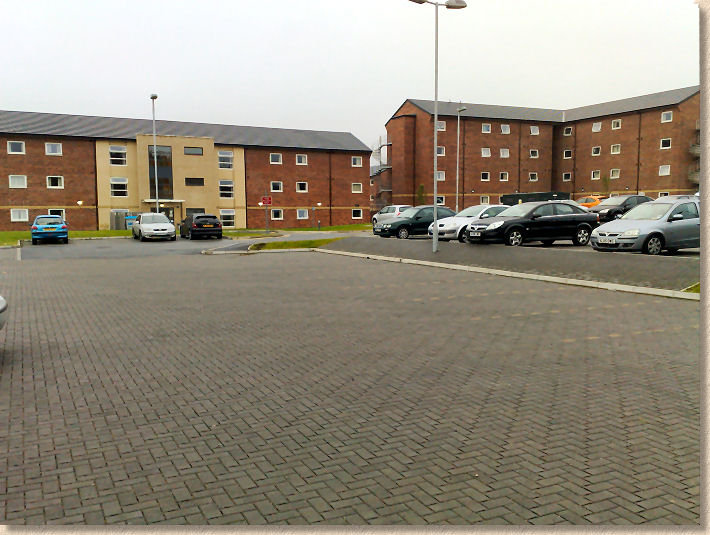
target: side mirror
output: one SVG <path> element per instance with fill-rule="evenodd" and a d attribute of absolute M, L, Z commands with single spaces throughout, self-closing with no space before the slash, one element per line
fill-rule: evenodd
<path fill-rule="evenodd" d="M 490 216 L 491 215 L 487 213 L 480 215 L 480 219 L 489 218 Z"/>
<path fill-rule="evenodd" d="M 683 218 L 683 214 L 680 213 L 674 214 L 669 217 L 668 221 L 671 222 L 684 219 Z"/>
<path fill-rule="evenodd" d="M 542 214 L 532 214 L 531 217 L 531 219 L 536 219 L 542 216 L 540 215 Z"/>
<path fill-rule="evenodd" d="M 413 218 L 416 220 L 421 220 L 422 218 L 422 216 L 421 215 L 417 215 Z"/>

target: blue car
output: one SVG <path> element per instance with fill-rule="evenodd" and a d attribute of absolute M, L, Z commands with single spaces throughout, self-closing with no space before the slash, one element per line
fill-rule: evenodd
<path fill-rule="evenodd" d="M 56 239 L 64 243 L 68 243 L 68 226 L 61 216 L 53 215 L 41 215 L 36 217 L 31 227 L 32 244 L 35 245 L 41 240 Z"/>

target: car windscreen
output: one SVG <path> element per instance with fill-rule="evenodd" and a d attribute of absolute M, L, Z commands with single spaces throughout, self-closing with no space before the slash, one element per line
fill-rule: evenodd
<path fill-rule="evenodd" d="M 40 225 L 58 225 L 62 223 L 62 219 L 58 217 L 54 216 L 52 217 L 40 217 L 35 220 L 35 224 Z"/>
<path fill-rule="evenodd" d="M 636 220 L 657 220 L 662 218 L 672 206 L 673 204 L 652 202 L 648 202 L 637 206 L 629 211 L 621 217 L 621 219 Z"/>
<path fill-rule="evenodd" d="M 141 217 L 141 223 L 151 224 L 154 223 L 170 223 L 169 219 L 163 214 L 149 214 Z"/>
<path fill-rule="evenodd" d="M 616 197 L 611 197 L 606 199 L 605 199 L 598 204 L 597 207 L 602 206 L 614 206 L 622 204 L 626 198 Z"/>
<path fill-rule="evenodd" d="M 474 217 L 481 213 L 486 207 L 485 205 L 476 205 L 478 206 L 473 206 L 466 208 L 462 210 L 455 215 L 458 217 Z"/>
<path fill-rule="evenodd" d="M 503 217 L 520 217 L 528 214 L 533 207 L 527 204 L 518 204 L 510 207 L 504 210 L 497 215 Z"/>
<path fill-rule="evenodd" d="M 419 210 L 419 208 L 417 208 L 411 207 L 413 208 L 409 208 L 399 215 L 403 218 L 409 218 L 414 217 L 414 216 Z"/>

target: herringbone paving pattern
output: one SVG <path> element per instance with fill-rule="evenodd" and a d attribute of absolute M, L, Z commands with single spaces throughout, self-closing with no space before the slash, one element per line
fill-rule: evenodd
<path fill-rule="evenodd" d="M 699 384 L 698 303 L 325 255 L 295 253 L 244 257 L 184 256 L 119 260 L 0 261 L 0 292 L 10 300 L 12 316 L 0 336 L 0 521 L 11 524 L 267 524 L 642 524 L 699 524 Z"/>

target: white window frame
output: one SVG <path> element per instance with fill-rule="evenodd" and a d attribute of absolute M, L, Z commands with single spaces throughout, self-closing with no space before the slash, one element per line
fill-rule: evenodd
<path fill-rule="evenodd" d="M 283 220 L 283 210 L 281 209 L 271 209 L 270 212 L 270 219 L 273 220 Z M 279 217 L 275 217 L 275 212 L 279 212 Z"/>
<path fill-rule="evenodd" d="M 563 132 L 563 136 L 572 136 L 573 130 L 574 129 L 570 126 L 566 127 L 564 127 Z"/>
<path fill-rule="evenodd" d="M 436 178 L 438 182 L 442 182 L 445 181 L 446 177 L 445 176 L 445 171 L 439 170 L 437 170 L 436 174 Z"/>
<path fill-rule="evenodd" d="M 64 177 L 59 175 L 50 175 L 46 177 L 47 190 L 48 189 L 64 189 Z M 59 178 L 61 179 L 60 184 L 59 186 L 51 186 L 50 183 L 50 178 Z"/>
<path fill-rule="evenodd" d="M 509 180 L 509 173 L 506 171 L 504 171 L 499 173 L 499 181 L 504 182 L 510 181 Z"/>
<path fill-rule="evenodd" d="M 664 165 L 660 165 L 659 168 L 658 176 L 670 176 L 670 172 L 671 168 L 670 164 L 666 164 Z M 668 171 L 666 172 L 663 171 Z"/>
<path fill-rule="evenodd" d="M 62 143 L 50 142 L 45 142 L 45 155 L 52 156 L 63 156 Z M 49 152 L 49 147 L 54 145 L 58 146 L 59 150 L 58 152 Z"/>
<path fill-rule="evenodd" d="M 609 196 L 612 197 L 616 197 L 620 195 L 619 193 L 610 193 Z"/>
<path fill-rule="evenodd" d="M 25 175 L 9 175 L 8 179 L 9 181 L 8 187 L 11 189 L 26 189 L 27 187 L 27 176 Z M 22 179 L 23 185 L 13 185 L 13 179 L 18 180 L 18 179 Z"/>
<path fill-rule="evenodd" d="M 128 179 L 124 177 L 110 177 L 109 182 L 110 189 L 109 194 L 110 192 L 110 197 L 117 197 L 119 198 L 124 197 L 128 197 Z M 127 186 L 125 190 L 125 195 L 114 195 L 113 184 L 119 184 Z"/>
<path fill-rule="evenodd" d="M 491 149 L 488 147 L 482 147 L 481 150 L 481 157 L 482 157 L 486 158 L 491 157 Z"/>
<path fill-rule="evenodd" d="M 361 220 L 363 217 L 363 210 L 360 208 L 353 208 L 355 209 L 351 209 L 351 219 L 356 220 Z M 354 214 L 357 212 L 359 211 L 360 213 L 359 217 Z"/>
<path fill-rule="evenodd" d="M 219 198 L 234 198 L 234 180 L 218 180 Z M 226 191 L 222 191 L 222 187 L 231 187 L 231 192 Z"/>
<path fill-rule="evenodd" d="M 659 149 L 662 150 L 667 150 L 671 148 L 672 142 L 672 138 L 662 138 L 660 141 L 659 145 Z M 668 146 L 666 147 L 662 146 L 664 141 L 668 141 Z"/>
<path fill-rule="evenodd" d="M 370 179 L 370 186 L 374 186 L 375 181 L 373 180 L 375 179 Z"/>
<path fill-rule="evenodd" d="M 530 149 L 529 151 L 530 157 L 531 159 L 535 159 L 539 158 L 539 150 L 537 149 Z"/>
<path fill-rule="evenodd" d="M 363 193 L 363 188 L 362 183 L 351 183 L 351 193 L 355 194 L 359 194 Z"/>
<path fill-rule="evenodd" d="M 362 156 L 352 156 L 351 159 L 351 167 L 362 167 Z"/>
<path fill-rule="evenodd" d="M 10 209 L 10 222 L 29 222 L 29 209 Z"/>
<path fill-rule="evenodd" d="M 127 166 L 127 146 L 123 145 L 109 145 L 109 165 L 123 166 Z M 118 153 L 122 154 L 122 158 L 111 157 L 111 153 Z M 121 160 L 123 163 L 116 163 L 112 160 Z"/>
<path fill-rule="evenodd" d="M 297 220 L 305 220 L 309 219 L 309 216 L 308 209 L 297 209 Z M 302 213 L 305 213 L 305 216 L 303 217 L 302 218 Z"/>
<path fill-rule="evenodd" d="M 282 165 L 282 153 L 270 153 L 270 158 L 269 156 L 270 164 L 273 165 Z M 276 161 L 274 157 L 278 157 Z"/>
<path fill-rule="evenodd" d="M 600 180 L 601 176 L 601 171 L 599 170 L 593 170 L 591 173 L 591 180 Z M 596 178 L 595 176 L 596 173 Z"/>
<path fill-rule="evenodd" d="M 306 181 L 297 181 L 296 183 L 296 187 L 295 191 L 298 193 L 307 193 L 308 191 L 308 182 Z M 305 189 L 303 189 L 299 190 L 299 184 L 303 184 L 305 185 Z"/>
<path fill-rule="evenodd" d="M 510 154 L 509 148 L 500 148 L 500 158 L 509 158 Z"/>
<path fill-rule="evenodd" d="M 620 169 L 618 168 L 614 168 L 610 170 L 610 173 L 609 178 L 612 179 L 616 179 L 620 178 Z"/>
<path fill-rule="evenodd" d="M 539 126 L 535 125 L 530 125 L 530 135 L 539 135 Z"/>
<path fill-rule="evenodd" d="M 490 196 L 488 195 L 481 195 L 480 198 L 480 204 L 490 204 Z"/>
<path fill-rule="evenodd" d="M 445 146 L 437 146 L 437 156 L 440 157 L 444 157 L 445 155 Z"/>
<path fill-rule="evenodd" d="M 672 122 L 673 118 L 673 111 L 665 111 L 661 113 L 661 123 L 663 123 Z"/>
<path fill-rule="evenodd" d="M 65 220 L 65 209 L 59 208 L 49 208 L 47 214 L 50 215 L 58 215 L 63 219 L 61 220 Z M 59 214 L 55 213 L 51 213 L 54 212 L 60 212 Z"/>
<path fill-rule="evenodd" d="M 610 147 L 610 154 L 620 154 L 621 150 L 621 144 L 612 144 Z M 617 150 L 615 152 L 615 148 L 616 146 Z"/>
<path fill-rule="evenodd" d="M 571 159 L 572 157 L 573 151 L 570 149 L 566 149 L 564 150 L 563 151 L 563 159 Z"/>
<path fill-rule="evenodd" d="M 446 131 L 446 121 L 441 120 L 437 120 L 436 127 L 437 127 L 437 131 Z"/>
<path fill-rule="evenodd" d="M 601 155 L 601 146 L 594 146 L 592 147 L 591 156 L 596 157 Z"/>
<path fill-rule="evenodd" d="M 539 178 L 537 172 L 529 172 L 529 182 L 537 182 Z"/>
<path fill-rule="evenodd" d="M 223 169 L 233 169 L 234 153 L 233 151 L 223 150 L 218 150 L 218 168 Z M 220 160 L 225 157 L 225 161 Z"/>
<path fill-rule="evenodd" d="M 571 181 L 572 177 L 571 172 L 563 172 L 562 175 L 562 180 L 563 182 L 567 182 Z"/>
<path fill-rule="evenodd" d="M 612 130 L 621 129 L 621 119 L 613 119 L 611 123 L 611 126 Z"/>
<path fill-rule="evenodd" d="M 659 192 L 658 194 L 658 198 L 669 196 L 669 192 L 665 191 L 666 192 Z"/>
<path fill-rule="evenodd" d="M 270 192 L 283 192 L 283 182 L 281 181 L 270 181 Z M 277 189 L 273 189 L 275 184 L 278 184 Z"/>
<path fill-rule="evenodd" d="M 592 125 L 592 132 L 600 132 L 602 128 L 602 122 L 594 122 Z"/>
<path fill-rule="evenodd" d="M 307 166 L 308 164 L 308 155 L 306 154 L 296 154 L 296 165 L 303 166 Z M 299 158 L 303 159 L 301 160 L 303 161 L 299 162 Z"/>
<path fill-rule="evenodd" d="M 374 201 L 374 195 L 371 194 L 369 197 L 370 202 L 371 201 Z"/>
<path fill-rule="evenodd" d="M 445 203 L 445 196 L 443 195 L 437 195 L 436 200 L 437 207 L 439 205 L 444 205 Z"/>
<path fill-rule="evenodd" d="M 510 125 L 508 124 L 501 124 L 501 134 L 506 135 L 510 134 Z"/>
<path fill-rule="evenodd" d="M 25 142 L 23 141 L 8 140 L 7 143 L 7 153 L 10 154 L 22 154 L 22 155 L 26 154 L 26 149 Z M 10 148 L 12 143 L 19 143 L 23 146 L 21 151 L 11 151 Z"/>
<path fill-rule="evenodd" d="M 490 180 L 490 172 L 486 171 L 482 172 L 481 173 L 481 181 L 489 182 Z"/>
<path fill-rule="evenodd" d="M 221 209 L 219 210 L 220 214 L 220 219 L 224 228 L 234 228 L 235 226 L 235 210 L 233 209 Z M 225 215 L 230 216 L 231 214 L 232 218 L 232 224 L 225 224 L 224 217 Z"/>
<path fill-rule="evenodd" d="M 492 130 L 491 125 L 490 123 L 482 123 L 482 128 L 481 132 L 485 134 L 490 134 Z"/>

